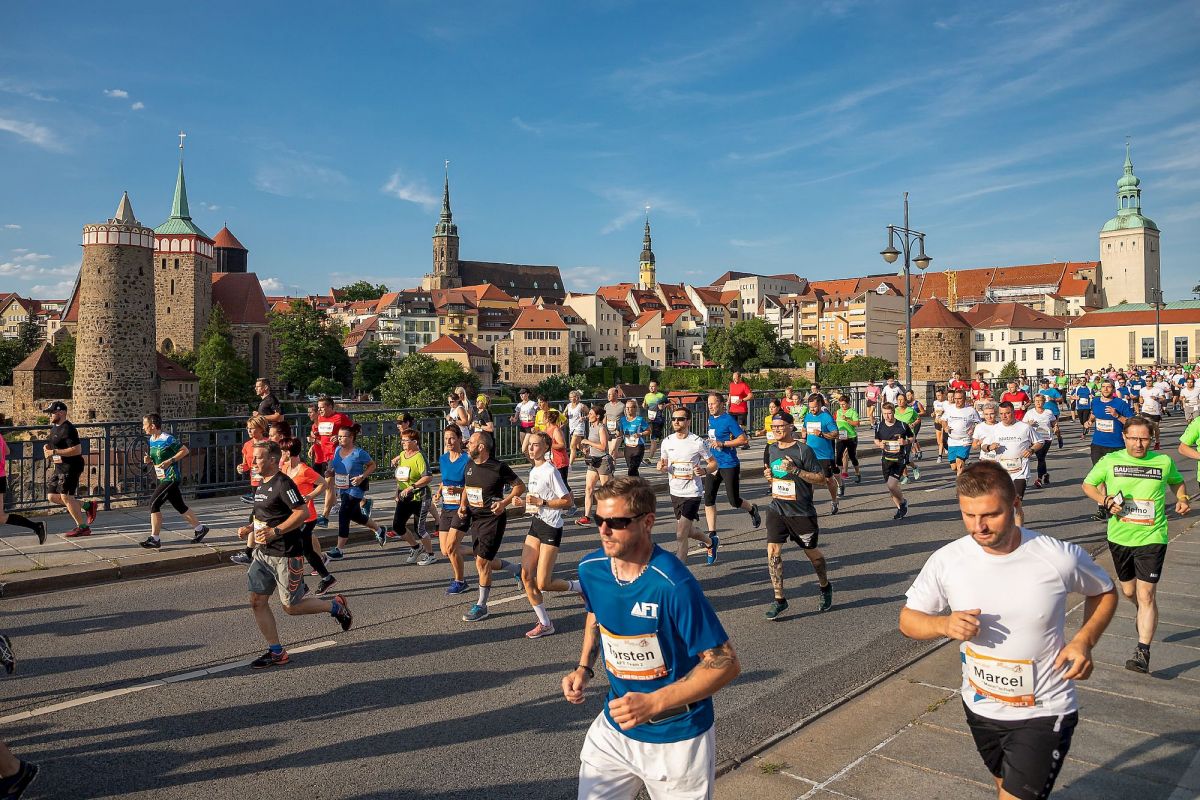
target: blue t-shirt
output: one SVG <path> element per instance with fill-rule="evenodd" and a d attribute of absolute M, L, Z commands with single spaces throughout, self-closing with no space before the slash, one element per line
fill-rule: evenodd
<path fill-rule="evenodd" d="M 1056 417 L 1060 416 L 1061 411 L 1058 404 L 1063 398 L 1061 393 L 1055 388 L 1048 388 L 1039 390 L 1038 394 L 1046 398 L 1045 405 L 1047 409 Z"/>
<path fill-rule="evenodd" d="M 1089 409 L 1091 405 L 1092 393 L 1090 389 L 1086 386 L 1077 386 L 1073 391 L 1076 399 L 1075 406 L 1078 409 Z"/>
<path fill-rule="evenodd" d="M 820 433 L 832 433 L 837 431 L 837 426 L 833 417 L 826 411 L 822 411 L 814 416 L 810 411 L 805 414 L 802 422 L 806 435 L 806 445 L 811 449 L 818 460 L 833 460 L 835 456 L 834 441 L 818 434 L 818 424 Z"/>
<path fill-rule="evenodd" d="M 615 729 L 607 703 L 630 692 L 650 693 L 685 677 L 699 662 L 701 653 L 727 643 L 728 637 L 695 577 L 675 556 L 655 545 L 645 572 L 628 586 L 617 583 L 609 558 L 599 549 L 578 562 L 578 574 L 586 610 L 596 615 L 602 639 L 601 653 L 610 686 L 604 709 L 605 716 Z M 714 722 L 712 699 L 706 698 L 693 704 L 688 712 L 657 723 L 645 723 L 620 733 L 639 742 L 670 743 L 693 738 L 707 732 Z"/>
<path fill-rule="evenodd" d="M 1100 397 L 1095 397 L 1092 402 L 1092 410 L 1094 421 L 1094 426 L 1091 442 L 1094 445 L 1112 448 L 1124 448 L 1123 432 L 1124 424 L 1118 419 L 1108 415 L 1107 408 L 1111 406 L 1123 417 L 1132 416 L 1133 412 L 1128 403 L 1117 397 L 1106 401 Z"/>
<path fill-rule="evenodd" d="M 637 445 L 631 445 L 626 442 L 626 446 L 634 447 L 644 445 L 644 438 L 640 435 L 649 430 L 649 425 L 646 419 L 640 415 L 631 420 L 627 416 L 623 415 L 619 418 L 618 427 L 623 437 L 637 435 L 638 439 Z"/>
<path fill-rule="evenodd" d="M 1136 394 L 1147 384 L 1139 377 L 1135 377 L 1126 383 L 1131 394 Z"/>
<path fill-rule="evenodd" d="M 732 415 L 726 412 L 718 416 L 709 416 L 707 438 L 712 441 L 728 442 L 743 436 L 744 432 L 740 425 Z M 735 448 L 724 447 L 722 448 L 710 448 L 712 455 L 716 461 L 719 468 L 734 468 L 740 466 L 740 460 Z"/>
<path fill-rule="evenodd" d="M 335 448 L 333 457 L 330 462 L 335 475 L 335 486 L 340 492 L 357 499 L 363 498 L 366 487 L 366 480 L 363 485 L 355 486 L 350 484 L 349 480 L 364 473 L 365 467 L 373 458 L 363 449 L 357 446 L 348 456 L 343 456 L 341 446 Z"/>
<path fill-rule="evenodd" d="M 466 452 L 461 452 L 457 461 L 451 461 L 448 453 L 442 453 L 439 459 L 440 471 L 443 486 L 450 487 L 463 487 L 465 483 L 465 470 L 471 459 Z M 444 509 L 454 509 L 459 507 L 459 502 L 446 502 L 444 493 L 440 503 Z"/>

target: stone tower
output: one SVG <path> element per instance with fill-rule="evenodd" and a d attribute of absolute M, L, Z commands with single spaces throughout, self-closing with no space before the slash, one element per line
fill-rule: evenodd
<path fill-rule="evenodd" d="M 168 354 L 177 349 L 194 350 L 198 348 L 210 315 L 212 304 L 212 274 L 214 270 L 214 242 L 191 219 L 187 197 L 182 154 L 184 134 L 180 133 L 179 168 L 170 218 L 155 229 L 155 262 L 156 328 L 155 339 L 158 350 Z"/>
<path fill-rule="evenodd" d="M 86 225 L 83 229 L 83 253 L 78 286 L 78 325 L 71 414 L 76 422 L 131 420 L 160 409 L 155 346 L 155 289 L 150 277 L 154 268 L 154 232 L 136 220 L 127 194 L 123 195 L 115 216 L 104 223 Z"/>
<path fill-rule="evenodd" d="M 956 370 L 965 375 L 970 374 L 972 366 L 970 349 L 972 329 L 962 316 L 948 309 L 936 298 L 930 298 L 912 317 L 912 373 L 914 382 L 946 382 Z M 905 328 L 900 328 L 898 332 L 898 357 L 899 373 L 902 377 L 905 372 Z"/>
<path fill-rule="evenodd" d="M 1105 224 L 1099 235 L 1101 286 L 1105 307 L 1123 303 L 1148 303 L 1159 299 L 1156 294 L 1160 288 L 1160 233 L 1155 223 L 1141 214 L 1140 179 L 1134 174 L 1130 154 L 1130 147 L 1127 142 L 1123 176 L 1117 182 L 1117 214 Z"/>
<path fill-rule="evenodd" d="M 651 234 L 647 211 L 643 241 L 643 247 L 640 258 L 639 278 L 638 289 L 654 291 L 656 287 L 655 266 L 655 257 L 652 250 Z"/>
<path fill-rule="evenodd" d="M 450 204 L 448 182 L 448 161 L 447 163 L 441 215 L 433 236 L 433 272 L 424 277 L 422 284 L 423 290 L 459 288 L 463 285 L 459 267 L 459 239 L 457 225 L 453 222 Z"/>

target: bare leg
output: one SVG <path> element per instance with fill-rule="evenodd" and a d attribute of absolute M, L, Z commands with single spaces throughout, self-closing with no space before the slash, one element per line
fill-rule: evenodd
<path fill-rule="evenodd" d="M 5 743 L 0 742 L 0 777 L 7 778 L 17 773 L 20 768 L 20 762 L 11 752 Z"/>
<path fill-rule="evenodd" d="M 256 622 L 268 645 L 280 645 L 276 623 L 269 606 L 270 595 L 261 595 L 254 593 L 250 593 L 250 606 Z"/>
<path fill-rule="evenodd" d="M 782 550 L 782 545 L 777 543 L 768 543 L 767 547 L 768 565 L 770 579 L 776 601 L 785 599 L 784 592 Z"/>
<path fill-rule="evenodd" d="M 449 531 L 441 532 L 439 537 L 442 554 L 447 557 L 451 565 L 454 579 L 461 582 L 465 579 L 465 568 L 463 550 L 460 546 L 464 532 L 452 527 Z"/>
<path fill-rule="evenodd" d="M 567 580 L 552 578 L 554 568 L 558 554 L 559 548 L 541 543 L 539 549 L 537 567 L 537 585 L 542 592 L 549 591 L 565 592 L 571 589 Z"/>
<path fill-rule="evenodd" d="M 154 512 L 150 514 L 151 532 L 152 537 L 156 539 L 160 538 L 162 523 L 162 516 L 161 512 Z"/>
<path fill-rule="evenodd" d="M 903 495 L 898 480 L 893 476 L 887 479 L 887 488 L 891 496 L 892 502 L 899 509 L 903 501 Z"/>
<path fill-rule="evenodd" d="M 826 572 L 826 562 L 824 556 L 818 548 L 804 550 L 805 555 L 807 556 L 811 563 L 817 576 L 820 587 L 824 588 L 829 585 Z"/>
<path fill-rule="evenodd" d="M 1156 584 L 1135 579 L 1137 602 L 1137 626 L 1139 643 L 1149 645 L 1156 630 L 1159 615 L 1156 600 Z"/>
<path fill-rule="evenodd" d="M 538 583 L 539 548 L 541 543 L 536 536 L 528 535 L 525 540 L 522 551 L 521 570 L 526 595 L 531 605 L 535 607 L 543 603 L 543 596 Z"/>

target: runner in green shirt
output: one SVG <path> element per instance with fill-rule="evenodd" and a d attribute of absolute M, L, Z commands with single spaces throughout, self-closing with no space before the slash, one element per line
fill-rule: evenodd
<path fill-rule="evenodd" d="M 651 445 L 648 459 L 652 458 L 663 438 L 665 422 L 670 413 L 670 407 L 665 394 L 659 390 L 657 381 L 651 380 L 648 385 L 648 391 L 644 397 L 642 406 L 645 410 L 651 433 Z"/>
<path fill-rule="evenodd" d="M 1162 573 L 1168 541 L 1168 524 L 1166 506 L 1166 488 L 1171 487 L 1176 496 L 1175 511 L 1182 516 L 1190 511 L 1185 483 L 1169 455 L 1148 450 L 1153 436 L 1149 421 L 1141 417 L 1133 417 L 1126 422 L 1124 432 L 1125 449 L 1109 453 L 1098 461 L 1084 479 L 1082 490 L 1108 512 L 1108 544 L 1123 594 L 1135 604 L 1138 645 L 1133 657 L 1126 662 L 1126 669 L 1148 674 L 1150 646 L 1157 623 L 1156 587 Z"/>
<path fill-rule="evenodd" d="M 861 483 L 861 473 L 857 453 L 858 433 L 857 429 L 860 424 L 860 414 L 851 406 L 849 397 L 841 394 L 838 398 L 838 408 L 835 414 L 835 419 L 838 429 L 838 439 L 836 445 L 835 464 L 840 466 L 843 482 L 841 486 L 844 494 L 844 482 L 848 477 L 849 466 L 853 466 L 856 483 Z"/>
<path fill-rule="evenodd" d="M 917 422 L 919 414 L 915 406 L 909 404 L 908 398 L 902 393 L 897 399 L 895 406 L 895 419 L 908 425 L 915 430 L 911 445 L 912 462 L 921 459 L 921 450 L 916 438 L 915 433 L 919 426 Z M 913 480 L 920 480 L 921 474 L 920 470 L 915 464 L 911 462 L 905 470 L 911 472 Z"/>

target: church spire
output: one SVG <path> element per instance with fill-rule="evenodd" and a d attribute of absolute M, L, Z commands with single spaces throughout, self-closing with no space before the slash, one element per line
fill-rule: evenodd
<path fill-rule="evenodd" d="M 448 172 L 449 162 L 448 159 L 445 163 L 445 173 L 441 215 L 438 223 L 435 228 L 435 236 L 457 236 L 457 226 L 453 222 L 452 214 L 450 205 L 449 184 Z"/>
<path fill-rule="evenodd" d="M 114 222 L 121 223 L 127 225 L 139 225 L 134 214 L 130 199 L 126 190 L 120 200 L 118 208 L 113 218 Z"/>
<path fill-rule="evenodd" d="M 643 247 L 640 259 L 639 278 L 639 288 L 645 290 L 652 290 L 656 289 L 655 264 L 655 257 L 653 252 L 649 219 L 649 206 L 647 206 L 643 242 Z"/>
<path fill-rule="evenodd" d="M 182 130 L 179 135 L 180 141 L 179 145 L 180 155 L 178 174 L 171 214 L 171 218 L 176 219 L 191 220 L 190 211 L 187 199 L 183 163 L 183 155 L 185 134 Z"/>
<path fill-rule="evenodd" d="M 1135 229 L 1144 227 L 1157 230 L 1155 223 L 1142 215 L 1140 179 L 1134 172 L 1131 156 L 1131 142 L 1127 137 L 1126 146 L 1126 155 L 1123 167 L 1123 174 L 1116 183 L 1117 215 L 1108 221 L 1102 230 L 1107 231 L 1127 229 Z"/>
<path fill-rule="evenodd" d="M 652 243 L 650 225 L 648 217 L 649 207 L 646 207 L 646 213 L 643 242 L 643 248 L 640 261 L 643 263 L 655 264 L 655 258 L 652 249 Z"/>

